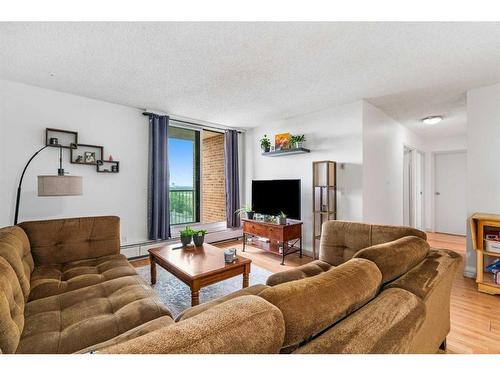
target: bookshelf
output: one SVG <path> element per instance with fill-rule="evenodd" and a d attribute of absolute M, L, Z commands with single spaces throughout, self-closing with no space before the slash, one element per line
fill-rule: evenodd
<path fill-rule="evenodd" d="M 476 257 L 477 261 L 476 266 L 476 282 L 478 287 L 478 291 L 494 295 L 496 294 L 500 294 L 500 284 L 496 284 L 491 273 L 485 270 L 485 266 L 500 258 L 500 253 L 491 252 L 485 251 L 485 230 L 492 228 L 500 230 L 500 215 L 480 213 L 476 213 L 471 216 L 470 220 L 471 234 L 473 246 L 476 252 Z"/>
<path fill-rule="evenodd" d="M 318 254 L 321 235 L 322 224 L 327 221 L 337 219 L 337 164 L 335 161 L 313 161 L 313 195 L 312 193 L 313 200 L 313 259 L 316 259 Z"/>

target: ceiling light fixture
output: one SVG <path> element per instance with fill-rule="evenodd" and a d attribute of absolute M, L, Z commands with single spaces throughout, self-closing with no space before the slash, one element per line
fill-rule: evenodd
<path fill-rule="evenodd" d="M 442 121 L 443 119 L 443 117 L 441 116 L 429 116 L 427 117 L 422 119 L 421 121 L 426 124 L 430 125 L 434 125 Z"/>

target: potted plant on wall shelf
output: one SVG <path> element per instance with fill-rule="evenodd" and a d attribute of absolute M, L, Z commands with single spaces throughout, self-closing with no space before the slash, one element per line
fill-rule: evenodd
<path fill-rule="evenodd" d="M 268 138 L 266 134 L 265 134 L 263 138 L 260 140 L 260 144 L 261 148 L 264 152 L 269 152 L 270 150 L 271 143 L 269 138 Z"/>
<path fill-rule="evenodd" d="M 280 225 L 286 225 L 287 223 L 287 215 L 281 211 L 279 215 L 277 217 L 277 223 Z"/>
<path fill-rule="evenodd" d="M 240 215 L 241 216 L 244 211 L 246 214 L 247 219 L 248 219 L 252 220 L 254 216 L 254 212 L 252 206 L 248 204 L 243 207 L 235 211 L 235 213 Z"/>
<path fill-rule="evenodd" d="M 180 236 L 181 242 L 183 246 L 187 246 L 191 243 L 193 236 L 194 232 L 192 228 L 188 226 L 186 226 L 185 229 L 180 231 Z"/>
<path fill-rule="evenodd" d="M 204 238 L 207 233 L 207 230 L 202 229 L 200 230 L 194 231 L 193 237 L 193 241 L 195 246 L 202 246 L 204 242 Z"/>
<path fill-rule="evenodd" d="M 292 148 L 300 148 L 302 147 L 302 143 L 305 142 L 305 135 L 303 134 L 299 135 L 292 135 L 290 138 L 290 143 L 292 144 Z"/>

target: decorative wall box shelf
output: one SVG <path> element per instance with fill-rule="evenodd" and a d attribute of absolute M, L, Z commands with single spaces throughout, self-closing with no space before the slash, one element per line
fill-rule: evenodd
<path fill-rule="evenodd" d="M 296 148 L 279 150 L 274 151 L 264 152 L 261 154 L 264 156 L 274 157 L 279 156 L 284 156 L 288 155 L 299 154 L 310 153 L 310 149 L 309 149 L 301 147 L 300 148 Z"/>
<path fill-rule="evenodd" d="M 78 142 L 78 133 L 73 131 L 58 129 L 50 128 L 46 128 L 45 136 L 46 140 L 45 139 L 45 144 L 52 147 L 61 147 L 71 149 L 73 144 L 76 146 Z M 51 139 L 57 140 L 57 143 L 51 143 Z"/>
<path fill-rule="evenodd" d="M 93 165 L 97 165 L 97 160 L 103 160 L 104 156 L 103 146 L 83 144 L 77 144 L 77 149 L 70 149 L 70 161 L 72 164 Z"/>
<path fill-rule="evenodd" d="M 119 163 L 120 162 L 116 161 L 98 160 L 97 163 L 96 171 L 99 173 L 119 173 Z"/>

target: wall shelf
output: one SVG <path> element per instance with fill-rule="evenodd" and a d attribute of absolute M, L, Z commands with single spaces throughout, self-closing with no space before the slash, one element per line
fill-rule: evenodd
<path fill-rule="evenodd" d="M 87 165 L 97 165 L 97 161 L 103 159 L 104 153 L 103 146 L 84 144 L 77 144 L 77 149 L 70 149 L 70 163 L 74 164 Z M 88 157 L 87 153 L 93 153 L 92 161 L 88 160 L 87 162 Z M 81 160 L 77 159 L 81 157 Z"/>
<path fill-rule="evenodd" d="M 99 173 L 119 173 L 119 161 L 98 160 L 96 166 L 96 171 Z"/>
<path fill-rule="evenodd" d="M 64 148 L 71 149 L 77 145 L 78 141 L 78 133 L 74 131 L 65 130 L 52 128 L 46 128 L 45 137 L 45 145 L 53 147 L 60 147 Z M 51 143 L 51 139 L 56 139 L 58 143 Z"/>
<path fill-rule="evenodd" d="M 262 155 L 271 157 L 282 156 L 298 154 L 310 153 L 310 150 L 306 148 L 301 147 L 299 148 L 294 148 L 278 150 L 266 152 L 263 152 Z"/>

